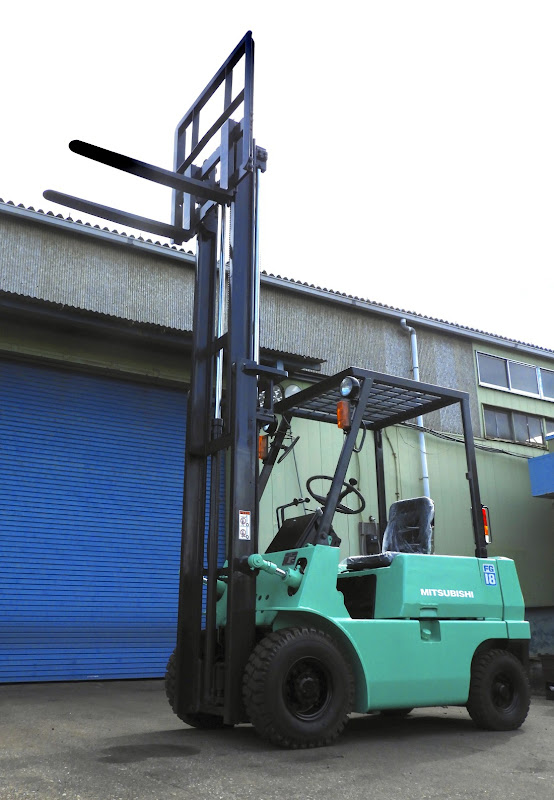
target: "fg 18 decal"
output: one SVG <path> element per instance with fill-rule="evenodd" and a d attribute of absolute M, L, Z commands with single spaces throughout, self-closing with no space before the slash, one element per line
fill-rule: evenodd
<path fill-rule="evenodd" d="M 489 564 L 485 563 L 483 566 L 484 577 L 485 585 L 492 586 L 497 586 L 497 580 L 495 566 L 494 564 Z"/>

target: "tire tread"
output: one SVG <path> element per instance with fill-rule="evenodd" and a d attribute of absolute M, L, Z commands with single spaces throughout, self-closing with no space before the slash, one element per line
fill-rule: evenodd
<path fill-rule="evenodd" d="M 165 674 L 165 693 L 171 707 L 174 712 L 179 719 L 186 724 L 197 729 L 212 730 L 220 729 L 226 727 L 222 717 L 215 715 L 200 712 L 192 714 L 178 714 L 175 710 L 173 706 L 175 694 L 176 670 L 176 654 L 174 649 L 168 661 Z"/>
<path fill-rule="evenodd" d="M 350 668 L 344 677 L 347 684 L 348 708 L 332 731 L 314 738 L 305 739 L 284 735 L 275 724 L 272 714 L 265 705 L 265 679 L 272 660 L 282 647 L 308 636 L 319 636 L 336 647 L 336 642 L 326 633 L 311 627 L 281 629 L 273 632 L 260 641 L 252 653 L 246 666 L 243 681 L 243 698 L 249 718 L 260 735 L 265 739 L 278 746 L 289 749 L 302 749 L 326 746 L 332 744 L 342 732 L 348 720 L 348 714 L 353 703 L 354 687 L 354 679 Z"/>
<path fill-rule="evenodd" d="M 472 671 L 467 709 L 473 721 L 479 728 L 489 730 L 515 730 L 522 725 L 528 713 L 530 702 L 530 692 L 528 678 L 523 666 L 517 657 L 509 651 L 501 649 L 491 649 L 479 656 L 472 667 Z M 523 692 L 518 708 L 510 715 L 501 716 L 488 702 L 489 698 L 482 695 L 487 691 L 488 674 L 494 661 L 501 658 L 508 659 L 520 679 Z"/>

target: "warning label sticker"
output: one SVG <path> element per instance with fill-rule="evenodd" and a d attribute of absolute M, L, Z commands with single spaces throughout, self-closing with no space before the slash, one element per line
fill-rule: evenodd
<path fill-rule="evenodd" d="M 251 540 L 251 512 L 249 511 L 239 510 L 239 540 Z"/>

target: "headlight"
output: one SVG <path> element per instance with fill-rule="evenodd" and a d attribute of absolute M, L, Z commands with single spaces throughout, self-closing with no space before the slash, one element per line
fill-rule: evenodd
<path fill-rule="evenodd" d="M 358 380 L 353 377 L 349 376 L 344 378 L 340 385 L 340 393 L 342 397 L 353 399 L 357 397 L 359 393 L 360 389 L 360 384 Z"/>
<path fill-rule="evenodd" d="M 286 399 L 297 393 L 301 391 L 300 387 L 294 384 L 289 384 L 289 385 L 285 387 L 284 395 Z"/>
<path fill-rule="evenodd" d="M 278 384 L 273 386 L 273 401 L 274 403 L 278 403 L 282 401 L 283 399 L 283 391 L 282 386 Z"/>

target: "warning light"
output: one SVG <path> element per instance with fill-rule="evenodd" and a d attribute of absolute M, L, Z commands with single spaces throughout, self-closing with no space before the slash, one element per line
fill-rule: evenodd
<path fill-rule="evenodd" d="M 268 436 L 259 436 L 258 447 L 258 455 L 259 459 L 263 461 L 267 458 L 268 454 Z"/>
<path fill-rule="evenodd" d="M 482 505 L 483 524 L 484 526 L 485 540 L 488 545 L 492 542 L 492 538 L 490 528 L 489 515 L 490 513 L 488 507 Z"/>
<path fill-rule="evenodd" d="M 346 431 L 349 431 L 351 427 L 351 406 L 349 400 L 340 400 L 337 404 L 337 421 L 338 427 Z"/>

